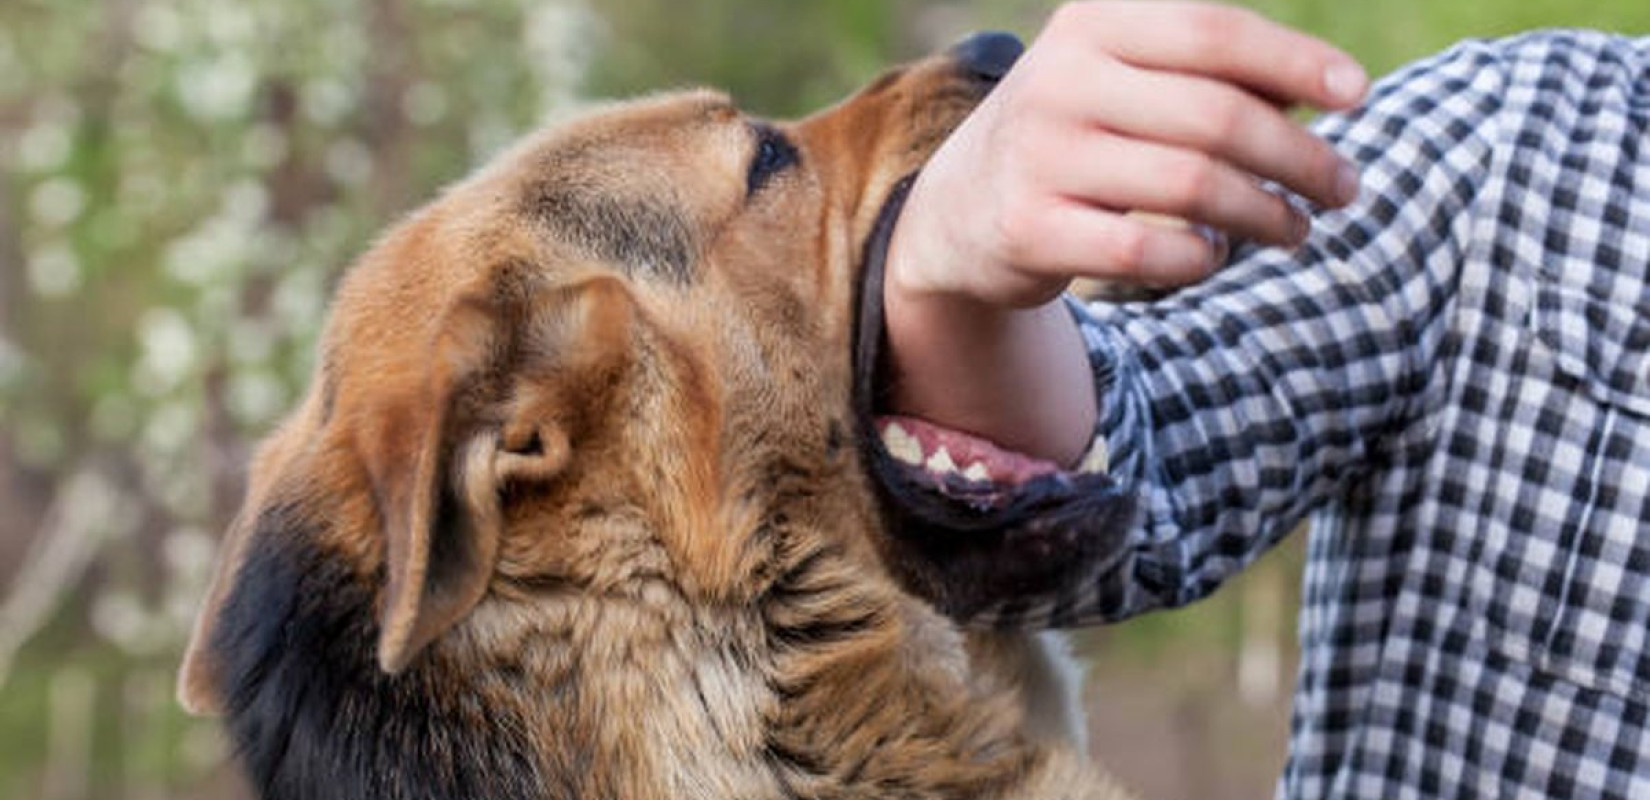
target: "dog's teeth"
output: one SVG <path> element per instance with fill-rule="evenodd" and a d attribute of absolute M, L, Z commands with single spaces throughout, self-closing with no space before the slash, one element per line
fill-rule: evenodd
<path fill-rule="evenodd" d="M 1095 441 L 1079 466 L 1077 471 L 1082 474 L 1093 474 L 1106 472 L 1109 468 L 1109 454 L 1106 439 L 1100 438 Z"/>
<path fill-rule="evenodd" d="M 940 446 L 924 465 L 929 471 L 942 474 L 958 472 L 958 469 L 947 448 Z"/>
<path fill-rule="evenodd" d="M 971 481 L 982 482 L 989 480 L 989 472 L 985 465 L 981 462 L 974 462 L 967 467 L 962 473 L 963 476 Z"/>
<path fill-rule="evenodd" d="M 889 454 L 900 461 L 914 466 L 923 464 L 923 455 L 920 442 L 897 423 L 889 423 L 882 429 L 881 436 L 882 443 Z"/>

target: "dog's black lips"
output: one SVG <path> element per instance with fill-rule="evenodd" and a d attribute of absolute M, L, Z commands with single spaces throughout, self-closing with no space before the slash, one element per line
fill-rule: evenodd
<path fill-rule="evenodd" d="M 1126 534 L 1134 518 L 1135 498 L 1106 475 L 1059 472 L 1035 478 L 1015 487 L 993 486 L 986 497 L 958 485 L 937 491 L 932 473 L 902 463 L 889 454 L 878 437 L 874 419 L 884 387 L 883 275 L 889 240 L 914 176 L 901 180 L 890 193 L 865 244 L 859 288 L 854 343 L 854 408 L 863 456 L 883 509 L 891 552 L 890 566 L 907 587 L 959 621 L 989 620 L 1002 624 L 1014 623 L 1014 609 L 1063 608 L 1080 591 L 1120 565 L 1126 553 Z"/>

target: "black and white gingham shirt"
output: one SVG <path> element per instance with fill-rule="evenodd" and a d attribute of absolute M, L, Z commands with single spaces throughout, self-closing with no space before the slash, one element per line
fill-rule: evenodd
<path fill-rule="evenodd" d="M 1552 31 L 1494 43 L 1471 42 L 1382 81 L 1363 110 L 1322 120 L 1318 129 L 1365 167 L 1363 198 L 1349 210 L 1319 215 L 1310 241 L 1297 252 L 1247 250 L 1213 280 L 1158 304 L 1089 307 L 1082 327 L 1093 355 L 1113 473 L 1141 491 L 1143 524 L 1126 568 L 1085 595 L 1001 610 L 1017 619 L 1072 624 L 1187 603 L 1205 595 L 1307 517 L 1313 520 L 1299 629 L 1304 652 L 1292 721 L 1293 745 L 1278 794 L 1304 798 L 1650 798 L 1650 40 Z"/>

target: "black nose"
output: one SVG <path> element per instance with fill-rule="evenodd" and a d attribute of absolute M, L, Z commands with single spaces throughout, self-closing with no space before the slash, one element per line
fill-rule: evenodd
<path fill-rule="evenodd" d="M 966 70 L 980 79 L 994 82 L 1002 78 L 1024 50 L 1024 46 L 1014 34 L 996 31 L 975 33 L 951 47 L 951 53 Z"/>

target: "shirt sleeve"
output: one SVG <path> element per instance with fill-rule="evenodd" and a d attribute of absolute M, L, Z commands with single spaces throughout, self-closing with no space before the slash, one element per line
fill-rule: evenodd
<path fill-rule="evenodd" d="M 1097 446 L 1106 448 L 1113 477 L 1137 492 L 1139 521 L 1124 562 L 1082 596 L 1048 612 L 1057 626 L 1116 618 L 1201 598 L 1369 471 L 1403 457 L 1407 431 L 1430 403 L 1429 379 L 1449 347 L 1448 320 L 1456 311 L 1458 270 L 1477 224 L 1475 199 L 1489 169 L 1504 80 L 1495 44 L 1469 42 L 1379 82 L 1360 111 L 1320 119 L 1316 130 L 1364 169 L 1361 197 L 1347 210 L 1315 213 L 1313 233 L 1297 251 L 1240 247 L 1218 276 L 1162 301 L 1147 304 L 1071 303 L 1091 356 L 1101 413 Z"/>

